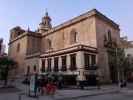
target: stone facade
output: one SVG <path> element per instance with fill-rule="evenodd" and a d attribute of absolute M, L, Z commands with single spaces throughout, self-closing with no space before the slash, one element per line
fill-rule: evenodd
<path fill-rule="evenodd" d="M 0 38 L 0 56 L 4 55 L 5 53 L 5 45 L 3 44 L 3 40 L 4 39 Z"/>
<path fill-rule="evenodd" d="M 26 72 L 28 66 L 30 67 L 30 71 L 32 72 L 36 69 L 39 73 L 43 72 L 44 73 L 61 73 L 67 75 L 74 75 L 76 76 L 76 80 L 87 80 L 89 75 L 94 74 L 98 74 L 104 78 L 102 79 L 109 82 L 110 80 L 110 71 L 108 63 L 108 55 L 105 47 L 104 46 L 104 41 L 105 37 L 109 38 L 108 33 L 112 34 L 111 35 L 111 38 L 117 43 L 119 43 L 120 39 L 120 30 L 118 25 L 95 9 L 81 15 L 62 24 L 52 28 L 51 21 L 50 17 L 49 17 L 47 11 L 46 14 L 42 19 L 42 21 L 39 25 L 38 31 L 34 32 L 31 32 L 28 28 L 27 32 L 22 29 L 17 27 L 17 31 L 15 27 L 11 31 L 11 35 L 9 45 L 9 56 L 11 57 L 19 63 L 19 66 L 21 73 Z M 98 70 L 97 68 L 96 66 L 98 66 Z M 19 49 L 21 50 L 16 50 Z"/>
<path fill-rule="evenodd" d="M 0 38 L 0 56 L 2 53 L 2 51 L 3 39 Z"/>

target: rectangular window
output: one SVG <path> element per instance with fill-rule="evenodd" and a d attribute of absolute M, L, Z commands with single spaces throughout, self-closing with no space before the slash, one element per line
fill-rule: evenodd
<path fill-rule="evenodd" d="M 86 54 L 84 54 L 84 57 L 85 61 L 84 59 L 85 63 L 85 69 L 88 70 L 92 68 L 94 68 L 94 67 L 96 64 L 96 55 Z"/>
<path fill-rule="evenodd" d="M 111 36 L 111 32 L 112 31 L 108 30 L 108 40 L 111 41 L 112 40 Z"/>
<path fill-rule="evenodd" d="M 75 32 L 74 35 L 74 43 L 78 42 L 77 41 L 77 32 Z"/>
<path fill-rule="evenodd" d="M 54 60 L 54 71 L 57 72 L 59 71 L 58 64 L 58 57 L 55 57 Z"/>
<path fill-rule="evenodd" d="M 48 64 L 47 71 L 50 72 L 51 72 L 51 58 L 48 58 L 50 59 L 46 59 L 48 60 Z"/>
<path fill-rule="evenodd" d="M 44 72 L 45 72 L 45 59 L 43 59 L 42 62 L 42 67 L 41 71 Z"/>
<path fill-rule="evenodd" d="M 70 57 L 70 70 L 73 71 L 77 69 L 76 62 L 76 54 L 71 54 Z"/>
<path fill-rule="evenodd" d="M 61 70 L 64 71 L 68 70 L 67 69 L 66 58 L 66 56 L 62 56 L 61 59 L 62 57 L 62 66 Z"/>
<path fill-rule="evenodd" d="M 85 63 L 85 69 L 88 70 L 90 66 L 90 55 L 88 54 L 84 54 L 84 57 L 85 61 L 84 59 Z"/>
<path fill-rule="evenodd" d="M 91 64 L 93 67 L 96 63 L 96 55 L 91 55 Z"/>

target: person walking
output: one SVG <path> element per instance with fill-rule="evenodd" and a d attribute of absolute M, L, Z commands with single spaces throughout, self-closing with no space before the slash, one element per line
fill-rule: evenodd
<path fill-rule="evenodd" d="M 59 76 L 58 79 L 58 88 L 61 89 L 63 88 L 63 80 L 62 76 Z"/>
<path fill-rule="evenodd" d="M 48 83 L 48 80 L 46 76 L 45 76 L 42 81 L 42 96 L 46 91 L 46 87 Z"/>
<path fill-rule="evenodd" d="M 46 93 L 49 95 L 54 95 L 56 91 L 56 86 L 52 80 L 50 80 L 46 86 Z"/>
<path fill-rule="evenodd" d="M 101 89 L 100 76 L 97 76 L 96 79 L 97 89 Z"/>

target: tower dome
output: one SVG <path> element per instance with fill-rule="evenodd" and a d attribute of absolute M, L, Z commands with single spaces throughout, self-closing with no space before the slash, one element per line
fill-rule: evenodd
<path fill-rule="evenodd" d="M 47 11 L 46 10 L 45 15 L 42 19 L 42 21 L 39 25 L 39 29 L 38 27 L 39 33 L 41 33 L 45 32 L 52 28 L 51 22 L 51 18 L 49 16 Z"/>

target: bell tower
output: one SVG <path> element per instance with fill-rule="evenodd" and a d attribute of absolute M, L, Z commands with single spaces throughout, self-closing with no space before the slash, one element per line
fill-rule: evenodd
<path fill-rule="evenodd" d="M 47 31 L 52 28 L 51 22 L 51 18 L 49 16 L 47 11 L 46 10 L 45 15 L 42 19 L 42 21 L 39 25 L 38 31 L 40 32 L 38 33 L 43 33 Z"/>

